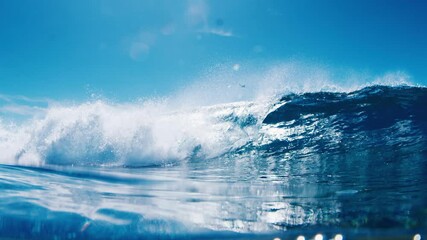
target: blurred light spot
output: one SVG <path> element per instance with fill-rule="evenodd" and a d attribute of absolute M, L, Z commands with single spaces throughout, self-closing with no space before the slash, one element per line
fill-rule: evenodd
<path fill-rule="evenodd" d="M 421 235 L 420 234 L 416 234 L 415 236 L 414 234 L 413 240 L 421 240 Z"/>
<path fill-rule="evenodd" d="M 303 236 L 298 236 L 296 240 L 305 240 L 305 237 Z"/>
<path fill-rule="evenodd" d="M 318 234 L 316 235 L 315 235 L 314 239 L 317 240 L 323 240 L 323 235 L 322 234 Z"/>
<path fill-rule="evenodd" d="M 162 34 L 167 36 L 168 35 L 172 35 L 175 31 L 175 27 L 173 23 L 170 23 L 166 25 L 161 29 L 161 32 Z"/>
<path fill-rule="evenodd" d="M 136 43 L 132 43 L 132 44 L 129 51 L 129 55 L 133 60 L 137 60 L 138 59 L 142 56 L 147 56 L 150 50 L 150 46 L 142 42 L 134 42 Z"/>
<path fill-rule="evenodd" d="M 240 67 L 240 65 L 238 64 L 234 64 L 233 67 L 234 72 L 235 71 L 239 71 Z"/>
<path fill-rule="evenodd" d="M 91 223 L 89 222 L 85 222 L 81 229 L 80 228 L 80 232 L 84 232 L 89 226 Z"/>
<path fill-rule="evenodd" d="M 337 234 L 336 236 L 335 234 L 334 240 L 343 240 L 343 236 L 341 234 Z"/>
<path fill-rule="evenodd" d="M 206 1 L 189 1 L 189 5 L 187 11 L 187 17 L 190 24 L 190 25 L 194 26 L 201 25 L 205 25 L 207 24 L 207 20 L 209 13 L 208 5 L 207 5 Z"/>
<path fill-rule="evenodd" d="M 264 48 L 263 50 L 263 46 L 259 45 L 257 45 L 253 47 L 253 52 L 258 53 L 259 53 L 263 52 Z"/>
<path fill-rule="evenodd" d="M 140 32 L 132 41 L 130 44 L 129 55 L 133 60 L 139 60 L 147 57 L 150 51 L 151 46 L 155 45 L 156 39 L 156 34 L 155 34 L 148 32 Z"/>
<path fill-rule="evenodd" d="M 351 189 L 347 189 L 345 190 L 341 190 L 336 192 L 337 195 L 351 195 L 355 194 L 359 192 L 358 190 Z"/>
<path fill-rule="evenodd" d="M 227 30 L 220 28 L 211 28 L 206 27 L 200 31 L 207 34 L 218 35 L 216 36 L 227 37 L 233 37 L 234 35 L 232 31 L 231 30 Z"/>
<path fill-rule="evenodd" d="M 216 20 L 216 25 L 218 26 L 222 26 L 224 23 L 223 19 L 219 18 Z"/>

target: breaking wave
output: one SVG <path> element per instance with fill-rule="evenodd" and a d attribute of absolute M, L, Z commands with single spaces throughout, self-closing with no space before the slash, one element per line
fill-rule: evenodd
<path fill-rule="evenodd" d="M 410 86 L 402 75 L 388 75 L 367 85 L 355 84 L 344 87 L 337 87 L 326 73 L 316 68 L 302 69 L 289 65 L 269 69 L 265 74 L 257 76 L 240 75 L 241 80 L 235 80 L 234 73 L 212 76 L 183 90 L 172 97 L 159 100 L 147 100 L 134 103 L 119 104 L 101 100 L 93 100 L 82 104 L 49 106 L 40 114 L 20 123 L 0 121 L 0 162 L 4 164 L 31 165 L 38 166 L 48 164 L 60 165 L 141 166 L 174 164 L 197 158 L 211 159 L 232 154 L 242 155 L 253 154 L 291 156 L 319 151 L 344 151 L 349 148 L 370 147 L 383 144 L 394 145 L 424 143 L 427 129 L 427 115 L 424 105 L 427 101 L 427 88 Z"/>

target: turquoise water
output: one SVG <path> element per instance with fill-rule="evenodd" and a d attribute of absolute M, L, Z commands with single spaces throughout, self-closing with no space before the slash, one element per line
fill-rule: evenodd
<path fill-rule="evenodd" d="M 300 235 L 310 240 L 320 233 L 324 240 L 342 236 L 348 239 L 380 238 L 384 239 L 425 237 L 427 226 L 427 116 L 426 108 L 427 88 L 374 86 L 348 93 L 307 93 L 286 95 L 264 111 L 263 106 L 256 103 L 239 103 L 206 108 L 183 114 L 157 115 L 148 121 L 135 118 L 115 129 L 114 115 L 127 119 L 125 114 L 113 114 L 104 116 L 102 112 L 119 110 L 97 103 L 72 109 L 56 109 L 31 126 L 31 130 L 3 126 L 1 144 L 3 154 L 0 169 L 0 238 L 11 239 L 249 239 L 295 239 Z M 59 118 L 64 111 L 69 111 L 65 119 Z M 144 109 L 135 116 L 144 115 Z"/>

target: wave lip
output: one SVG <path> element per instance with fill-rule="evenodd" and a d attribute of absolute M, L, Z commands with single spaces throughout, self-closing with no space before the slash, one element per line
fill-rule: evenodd
<path fill-rule="evenodd" d="M 280 101 L 287 103 L 266 116 L 262 123 L 269 124 L 274 124 L 282 121 L 297 120 L 301 115 L 314 114 L 320 114 L 323 116 L 329 116 L 339 114 L 364 113 L 376 116 L 371 116 L 373 120 L 380 120 L 389 121 L 398 118 L 404 118 L 408 116 L 412 118 L 425 118 L 422 109 L 422 105 L 427 101 L 427 88 L 409 87 L 370 86 L 360 90 L 348 93 L 317 92 L 313 93 L 295 94 L 290 94 L 283 97 Z"/>

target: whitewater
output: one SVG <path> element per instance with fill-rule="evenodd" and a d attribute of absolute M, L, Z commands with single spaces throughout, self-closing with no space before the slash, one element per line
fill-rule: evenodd
<path fill-rule="evenodd" d="M 350 238 L 369 236 L 398 236 L 406 238 L 426 232 L 427 171 L 427 88 L 412 84 L 406 75 L 398 72 L 372 77 L 351 74 L 338 82 L 330 71 L 317 67 L 303 67 L 297 64 L 280 64 L 261 72 L 253 72 L 237 76 L 235 72 L 216 68 L 207 72 L 193 84 L 167 97 L 120 103 L 100 98 L 81 103 L 53 103 L 20 120 L 3 116 L 0 122 L 0 237 L 23 239 L 155 239 L 246 238 L 269 239 L 275 237 L 295 238 L 303 235 L 308 239 L 320 234 L 328 239 L 343 235 Z"/>

